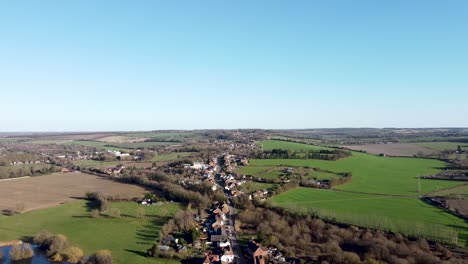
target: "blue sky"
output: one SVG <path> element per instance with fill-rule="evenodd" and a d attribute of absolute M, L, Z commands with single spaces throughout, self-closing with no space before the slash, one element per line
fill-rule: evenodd
<path fill-rule="evenodd" d="M 246 1 L 172 1 L 0 1 L 0 131 L 80 131 L 225 128 L 307 128 L 330 127 L 441 127 L 468 126 L 468 1 Z"/>

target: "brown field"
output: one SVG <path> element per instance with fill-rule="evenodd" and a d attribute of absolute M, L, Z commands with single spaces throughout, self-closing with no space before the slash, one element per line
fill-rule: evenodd
<path fill-rule="evenodd" d="M 414 144 L 406 143 L 394 143 L 392 144 L 374 144 L 358 145 L 346 146 L 344 147 L 353 150 L 365 151 L 372 154 L 383 154 L 391 156 L 411 156 L 416 155 L 419 153 L 423 153 L 424 155 L 428 155 L 437 154 L 438 151 L 423 147 Z"/>
<path fill-rule="evenodd" d="M 468 200 L 447 200 L 448 206 L 456 210 L 461 214 L 467 216 L 468 216 Z"/>
<path fill-rule="evenodd" d="M 0 211 L 6 209 L 13 209 L 19 204 L 23 204 L 26 211 L 40 209 L 54 206 L 72 201 L 77 198 L 84 197 L 87 191 L 98 191 L 107 195 L 120 194 L 131 197 L 138 196 L 145 193 L 145 189 L 141 187 L 117 182 L 104 178 L 88 174 L 80 173 L 67 173 L 65 174 L 56 174 L 41 176 L 15 179 L 4 181 L 0 181 Z"/>
<path fill-rule="evenodd" d="M 150 138 L 138 138 L 123 136 L 108 136 L 104 137 L 97 139 L 97 141 L 111 143 L 130 143 L 143 142 Z"/>

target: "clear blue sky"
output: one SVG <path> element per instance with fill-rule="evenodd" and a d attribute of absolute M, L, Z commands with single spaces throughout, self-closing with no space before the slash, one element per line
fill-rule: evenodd
<path fill-rule="evenodd" d="M 427 127 L 468 126 L 468 1 L 403 0 L 399 1 L 250 1 L 21 1 L 0 1 L 0 131 L 76 131 L 224 128 L 306 128 L 329 127 Z"/>

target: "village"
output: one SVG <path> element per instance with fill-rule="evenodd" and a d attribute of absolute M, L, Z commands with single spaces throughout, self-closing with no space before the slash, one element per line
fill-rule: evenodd
<path fill-rule="evenodd" d="M 235 226 L 235 209 L 232 205 L 232 199 L 236 197 L 246 196 L 250 199 L 257 198 L 263 199 L 267 197 L 268 192 L 264 190 L 251 193 L 246 193 L 239 187 L 247 182 L 246 176 L 240 178 L 242 179 L 237 179 L 229 172 L 234 172 L 237 166 L 248 165 L 248 158 L 241 156 L 225 154 L 218 158 L 209 159 L 208 163 L 198 162 L 191 164 L 184 164 L 184 168 L 190 171 L 192 175 L 188 179 L 178 182 L 182 185 L 208 183 L 213 191 L 222 190 L 225 195 L 224 201 L 213 201 L 212 206 L 202 214 L 192 214 L 194 227 L 200 233 L 198 239 L 194 239 L 191 244 L 186 243 L 186 239 L 176 238 L 177 234 L 171 234 L 166 237 L 162 238 L 160 243 L 157 247 L 157 251 L 168 251 L 183 252 L 192 251 L 196 249 L 203 254 L 203 264 L 251 263 L 256 264 L 275 263 L 279 264 L 286 263 L 286 258 L 274 247 L 266 247 L 252 239 L 246 241 L 242 241 L 243 247 L 240 246 L 240 242 L 237 237 Z"/>

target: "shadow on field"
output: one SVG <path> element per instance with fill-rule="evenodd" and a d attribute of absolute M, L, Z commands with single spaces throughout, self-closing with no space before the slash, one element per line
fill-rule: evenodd
<path fill-rule="evenodd" d="M 149 224 L 143 226 L 143 229 L 139 230 L 136 232 L 137 244 L 144 244 L 151 245 L 158 241 L 157 240 L 159 236 L 159 233 L 161 226 L 165 224 L 170 218 L 171 217 L 159 217 L 152 219 Z"/>
<path fill-rule="evenodd" d="M 91 200 L 83 197 L 72 197 L 70 198 L 78 200 L 82 200 L 86 201 L 85 207 L 86 205 L 86 211 L 89 212 L 94 209 L 99 209 L 99 202 L 95 200 Z"/>
<path fill-rule="evenodd" d="M 123 250 L 143 257 L 147 257 L 147 254 L 145 252 L 134 250 L 129 249 L 125 249 Z"/>

